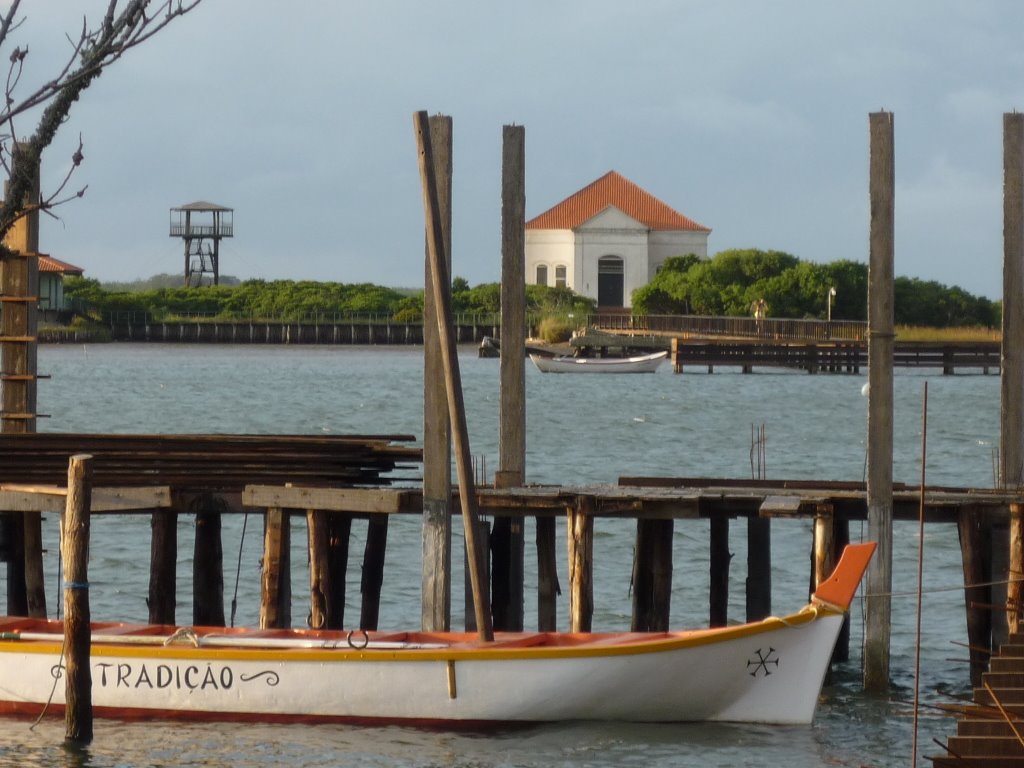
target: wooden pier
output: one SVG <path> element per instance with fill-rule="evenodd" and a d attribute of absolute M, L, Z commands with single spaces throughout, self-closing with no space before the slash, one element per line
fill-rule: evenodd
<path fill-rule="evenodd" d="M 111 317 L 109 340 L 131 342 L 218 344 L 353 345 L 422 345 L 425 341 L 422 321 L 398 322 L 386 316 L 362 318 L 328 318 L 289 322 L 266 320 L 206 320 L 198 319 L 169 322 L 153 321 L 141 313 Z M 457 343 L 479 343 L 486 337 L 497 337 L 501 327 L 493 315 L 467 315 L 454 318 L 453 327 Z M 64 337 L 57 335 L 48 338 L 54 342 L 64 341 Z"/>
<path fill-rule="evenodd" d="M 384 568 L 389 516 L 397 514 L 423 515 L 423 492 L 418 486 L 390 487 L 393 480 L 419 465 L 419 452 L 382 437 L 162 436 L 25 434 L 0 436 L 0 504 L 8 548 L 8 613 L 46 615 L 42 549 L 11 548 L 20 539 L 11 533 L 25 516 L 61 510 L 65 502 L 61 470 L 76 447 L 93 455 L 92 514 L 150 514 L 153 520 L 149 593 L 151 623 L 175 623 L 176 521 L 180 515 L 196 516 L 196 552 L 220 553 L 220 516 L 255 510 L 263 514 L 265 531 L 260 613 L 262 627 L 288 626 L 295 589 L 289 582 L 291 530 L 299 519 L 306 522 L 310 551 L 309 620 L 314 627 L 377 629 L 381 590 L 388 580 Z M 746 528 L 794 519 L 813 520 L 813 540 L 808 541 L 810 585 L 827 575 L 849 534 L 849 523 L 867 518 L 864 483 L 686 478 L 623 477 L 615 485 L 480 487 L 475 490 L 479 512 L 490 517 L 484 533 L 501 520 L 533 521 L 537 536 L 536 573 L 550 576 L 538 579 L 538 625 L 556 627 L 557 553 L 543 521 L 564 519 L 567 531 L 569 616 L 562 620 L 570 631 L 591 631 L 593 622 L 594 535 L 605 519 L 636 521 L 634 569 L 618 577 L 633 584 L 633 631 L 667 630 L 672 613 L 672 532 L 689 520 L 709 520 L 710 590 L 706 597 L 709 626 L 728 623 L 730 521 L 746 521 Z M 926 523 L 958 525 L 963 542 L 965 583 L 972 586 L 980 572 L 991 568 L 1005 539 L 990 533 L 1007 525 L 1011 505 L 1024 503 L 1024 492 L 929 487 L 923 497 Z M 192 623 L 225 624 L 222 557 L 194 557 L 196 591 Z M 771 539 L 750 537 L 745 618 L 752 620 L 771 614 Z M 1000 599 L 992 588 L 971 586 L 968 620 L 974 675 L 985 671 L 994 633 L 990 607 Z M 896 520 L 917 520 L 922 498 L 920 488 L 896 485 L 893 494 L 893 515 Z M 503 583 L 514 570 L 488 567 L 491 595 L 523 595 L 522 570 L 517 585 Z M 359 520 L 369 527 L 361 565 L 349 565 L 349 535 Z M 361 571 L 359 618 L 345 616 L 350 568 Z M 496 630 L 513 611 L 500 602 L 492 606 Z M 686 599 L 704 601 L 704 595 L 690 595 Z"/>
<path fill-rule="evenodd" d="M 717 339 L 673 339 L 671 343 L 671 357 L 674 373 L 682 373 L 687 369 L 706 369 L 710 374 L 718 367 L 739 367 L 743 373 L 752 373 L 755 368 L 784 368 L 800 370 L 810 373 L 846 373 L 857 374 L 867 367 L 867 343 L 863 341 L 831 341 L 809 342 L 781 340 Z M 986 374 L 1000 372 L 1001 343 L 992 341 L 966 342 L 895 341 L 894 346 L 892 363 L 894 367 L 940 369 L 945 376 L 965 371 Z"/>

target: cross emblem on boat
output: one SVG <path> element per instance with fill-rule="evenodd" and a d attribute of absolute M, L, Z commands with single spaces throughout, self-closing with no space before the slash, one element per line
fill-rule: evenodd
<path fill-rule="evenodd" d="M 760 648 L 755 651 L 757 658 L 752 660 L 748 660 L 747 665 L 748 671 L 753 666 L 753 670 L 748 672 L 750 675 L 756 677 L 763 672 L 764 676 L 772 675 L 772 670 L 769 669 L 769 665 L 773 665 L 777 669 L 779 663 L 779 659 L 775 649 L 770 646 L 766 653 Z"/>

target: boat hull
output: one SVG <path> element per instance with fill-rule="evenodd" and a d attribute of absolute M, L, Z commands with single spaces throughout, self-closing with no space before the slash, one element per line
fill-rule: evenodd
<path fill-rule="evenodd" d="M 443 645 L 441 636 L 409 636 L 414 647 L 392 642 L 380 649 L 373 634 L 368 647 L 360 651 L 341 641 L 332 648 L 263 648 L 154 646 L 130 647 L 94 642 L 91 653 L 92 695 L 95 715 L 123 718 L 164 718 L 323 722 L 338 721 L 475 727 L 480 725 L 581 720 L 664 722 L 716 720 L 773 723 L 810 723 L 843 615 L 821 612 L 737 627 L 724 636 L 721 630 L 655 635 L 578 635 L 567 645 L 547 646 L 544 633 L 503 635 L 487 647 L 472 641 Z M 65 696 L 59 642 L 15 640 L 0 642 L 0 712 L 36 716 L 52 695 L 51 713 L 60 713 Z"/>
<path fill-rule="evenodd" d="M 628 373 L 654 373 L 667 356 L 667 352 L 661 352 L 633 357 L 617 358 L 583 358 L 568 356 L 545 357 L 540 355 L 531 354 L 530 358 L 538 369 L 545 373 L 585 373 L 589 374 Z"/>

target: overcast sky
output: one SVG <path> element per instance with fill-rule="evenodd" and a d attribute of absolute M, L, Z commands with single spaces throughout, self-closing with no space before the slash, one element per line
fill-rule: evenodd
<path fill-rule="evenodd" d="M 499 280 L 501 132 L 506 123 L 526 126 L 527 217 L 537 215 L 608 171 L 616 170 L 688 217 L 710 227 L 709 254 L 730 248 L 778 249 L 815 262 L 868 259 L 868 113 L 882 109 L 894 112 L 896 143 L 896 272 L 999 298 L 1002 278 L 1002 114 L 1024 106 L 1024 4 L 1016 0 L 862 0 L 858 2 L 697 0 L 471 1 L 204 0 L 200 7 L 108 70 L 84 95 L 43 163 L 44 186 L 62 179 L 81 133 L 86 158 L 74 181 L 89 191 L 42 224 L 41 249 L 101 280 L 129 280 L 183 269 L 182 241 L 168 237 L 169 208 L 201 199 L 235 208 L 235 236 L 221 247 L 221 273 L 246 278 L 289 278 L 418 286 L 423 276 L 423 217 L 412 118 L 417 109 L 454 117 L 454 273 L 474 284 Z M 53 77 L 85 15 L 95 24 L 107 0 L 23 0 L 26 21 L 15 40 L 30 47 L 25 85 Z M 35 125 L 23 119 L 16 130 L 28 134 Z"/>

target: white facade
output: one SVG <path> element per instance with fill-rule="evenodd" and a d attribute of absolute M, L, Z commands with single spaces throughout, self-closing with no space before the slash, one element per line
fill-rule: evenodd
<path fill-rule="evenodd" d="M 622 272 L 621 303 L 613 302 L 609 305 L 631 306 L 631 292 L 649 283 L 667 257 L 694 254 L 702 258 L 707 258 L 708 231 L 668 230 L 654 230 L 615 207 L 610 205 L 574 229 L 527 229 L 525 235 L 526 280 L 528 284 L 538 284 L 538 267 L 542 277 L 546 271 L 546 285 L 555 286 L 559 267 L 565 268 L 566 285 L 577 293 L 596 300 L 604 298 L 599 294 L 599 265 L 604 264 L 607 271 L 620 259 Z M 606 281 L 605 288 L 616 295 L 614 286 Z M 606 279 L 615 280 L 609 274 Z"/>

